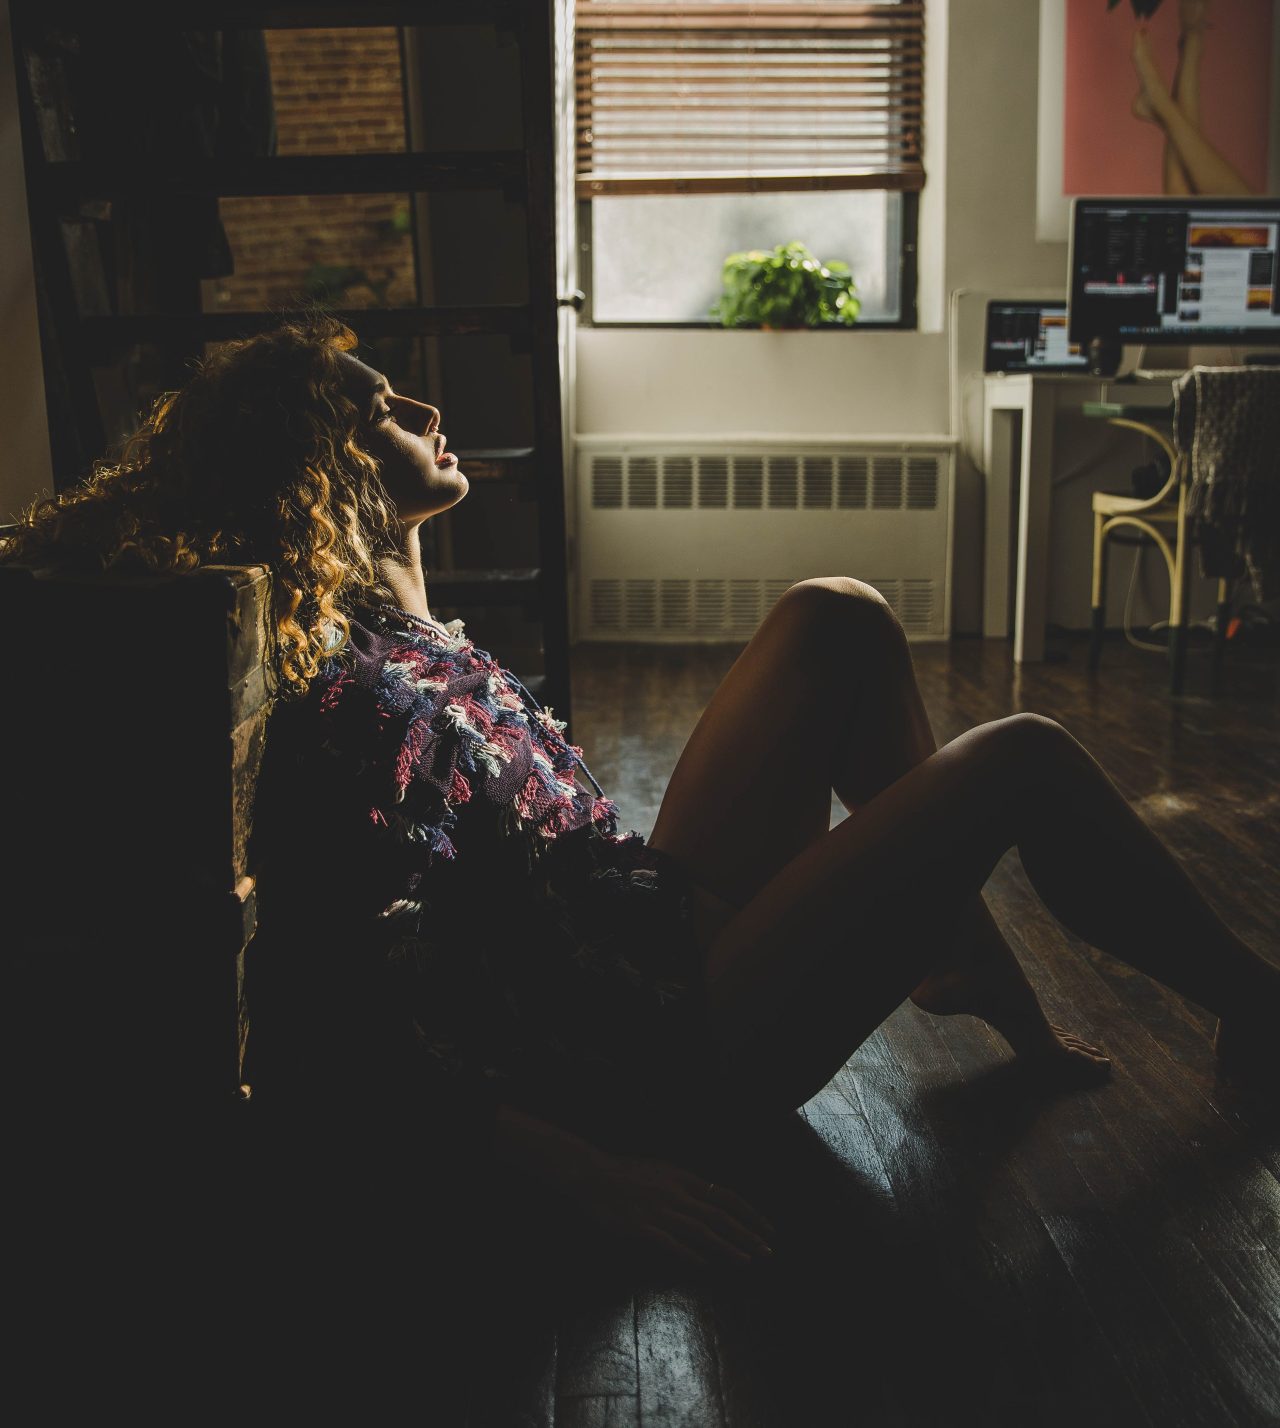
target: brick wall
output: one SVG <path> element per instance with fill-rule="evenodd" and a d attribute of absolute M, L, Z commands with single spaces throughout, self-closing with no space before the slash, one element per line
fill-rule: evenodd
<path fill-rule="evenodd" d="M 304 299 L 308 272 L 319 265 L 362 269 L 377 288 L 356 282 L 336 297 L 336 306 L 413 305 L 416 297 L 407 194 L 223 198 L 219 206 L 235 260 L 235 274 L 205 283 L 205 309 L 275 309 Z M 398 32 L 390 27 L 331 30 L 267 30 L 266 37 L 270 59 L 280 155 L 403 151 L 406 145 Z"/>

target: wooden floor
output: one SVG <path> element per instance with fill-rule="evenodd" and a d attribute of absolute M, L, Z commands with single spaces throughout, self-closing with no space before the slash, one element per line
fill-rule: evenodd
<path fill-rule="evenodd" d="M 755 1278 L 704 1278 L 548 1251 L 484 1291 L 469 1327 L 468 1386 L 449 1415 L 474 1427 L 825 1428 L 836 1425 L 1280 1425 L 1280 1136 L 1264 1115 L 1215 1076 L 1207 1015 L 1073 940 L 1039 906 L 1013 854 L 990 880 L 988 899 L 1053 1019 L 1105 1044 L 1116 1070 L 1106 1088 L 1045 1101 L 1022 1085 L 1000 1040 L 971 1018 L 934 1019 L 905 1003 L 791 1124 L 707 1167 L 757 1201 L 778 1227 L 777 1264 Z M 1017 709 L 1053 714 L 1085 742 L 1241 935 L 1280 960 L 1280 757 L 1275 649 L 1234 651 L 1221 694 L 1207 698 L 1207 658 L 1192 652 L 1187 697 L 1169 698 L 1163 660 L 1116 643 L 1097 678 L 1085 673 L 1083 643 L 1060 641 L 1056 661 L 1015 670 L 1006 642 L 914 646 L 921 684 L 939 740 Z M 629 825 L 647 833 L 684 739 L 736 652 L 723 648 L 582 646 L 575 652 L 575 737 Z"/>

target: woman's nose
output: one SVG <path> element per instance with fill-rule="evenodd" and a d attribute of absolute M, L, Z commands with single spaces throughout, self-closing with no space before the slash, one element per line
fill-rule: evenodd
<path fill-rule="evenodd" d="M 398 410 L 397 417 L 403 425 L 407 419 L 418 430 L 418 434 L 432 434 L 438 430 L 440 422 L 440 411 L 432 405 L 402 396 L 397 395 Z"/>

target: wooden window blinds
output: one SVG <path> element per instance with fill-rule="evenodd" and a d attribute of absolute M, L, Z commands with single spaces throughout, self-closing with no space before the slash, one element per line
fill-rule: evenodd
<path fill-rule="evenodd" d="M 787 191 L 822 189 L 918 190 L 923 184 L 922 153 L 924 0 L 895 3 L 724 3 L 720 0 L 686 0 L 682 3 L 627 3 L 623 0 L 578 0 L 576 7 L 576 190 L 580 198 L 627 194 Z"/>

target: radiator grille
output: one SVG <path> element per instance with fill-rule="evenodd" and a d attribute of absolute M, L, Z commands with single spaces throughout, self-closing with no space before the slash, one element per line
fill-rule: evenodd
<path fill-rule="evenodd" d="M 591 506 L 598 510 L 641 509 L 693 509 L 789 510 L 856 509 L 929 511 L 938 508 L 941 466 L 946 457 L 936 454 L 769 455 L 771 456 L 597 454 L 590 457 Z"/>
<path fill-rule="evenodd" d="M 729 461 L 727 457 L 719 456 L 702 457 L 697 463 L 698 477 L 698 505 L 703 508 L 725 508 L 728 504 L 729 476 Z"/>
<path fill-rule="evenodd" d="M 936 508 L 938 489 L 938 473 L 936 460 L 912 457 L 906 461 L 906 508 L 914 510 L 930 510 Z"/>
<path fill-rule="evenodd" d="M 736 508 L 758 509 L 762 504 L 764 466 L 762 459 L 751 457 L 738 457 L 733 460 L 733 503 Z"/>
<path fill-rule="evenodd" d="M 768 462 L 769 484 L 769 506 L 773 509 L 793 509 L 797 507 L 799 467 L 797 459 L 793 457 L 771 457 Z"/>
<path fill-rule="evenodd" d="M 691 508 L 693 504 L 693 460 L 689 457 L 669 457 L 663 461 L 663 505 L 668 508 L 683 509 Z"/>
<path fill-rule="evenodd" d="M 652 580 L 630 579 L 626 581 L 626 623 L 628 629 L 655 629 L 657 616 L 657 599 L 656 582 Z"/>
<path fill-rule="evenodd" d="M 591 581 L 591 618 L 593 626 L 602 631 L 622 631 L 622 589 L 621 582 L 617 580 L 597 580 Z"/>
<path fill-rule="evenodd" d="M 900 508 L 902 504 L 903 482 L 902 464 L 900 460 L 890 457 L 875 457 L 872 463 L 872 508 L 879 510 Z"/>
<path fill-rule="evenodd" d="M 661 627 L 664 632 L 685 632 L 692 628 L 692 581 L 688 579 L 666 579 L 661 582 Z"/>
<path fill-rule="evenodd" d="M 867 506 L 869 459 L 865 456 L 846 456 L 838 458 L 837 467 L 838 484 L 837 489 L 837 504 L 840 509 L 861 509 Z"/>
<path fill-rule="evenodd" d="M 803 464 L 803 504 L 806 509 L 829 509 L 832 505 L 833 479 L 833 460 L 829 457 L 805 457 Z"/>
<path fill-rule="evenodd" d="M 584 438 L 578 464 L 578 580 L 577 635 L 583 639 L 746 642 L 790 585 L 806 577 L 845 574 L 867 580 L 881 592 L 912 639 L 944 639 L 949 632 L 948 570 L 951 511 L 951 452 L 944 443 L 801 443 L 782 438 L 760 438 L 749 445 L 702 451 L 703 443 L 622 442 L 610 447 Z"/>
<path fill-rule="evenodd" d="M 596 458 L 592 470 L 592 504 L 599 509 L 621 509 L 623 505 L 623 458 L 614 456 L 601 456 Z"/>
<path fill-rule="evenodd" d="M 636 456 L 628 459 L 627 502 L 628 506 L 634 508 L 656 508 L 658 504 L 658 458 Z"/>
<path fill-rule="evenodd" d="M 694 632 L 700 634 L 712 634 L 724 632 L 726 626 L 727 594 L 725 580 L 696 580 L 695 588 Z"/>
<path fill-rule="evenodd" d="M 687 635 L 749 638 L 786 589 L 796 582 L 789 579 L 736 579 L 591 580 L 590 585 L 590 618 L 598 633 L 663 636 Z M 865 581 L 881 593 L 909 635 L 931 632 L 939 595 L 937 581 L 880 577 Z"/>

